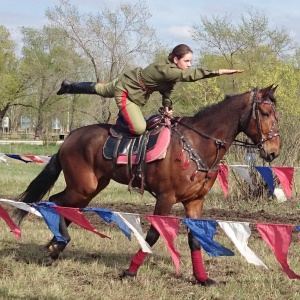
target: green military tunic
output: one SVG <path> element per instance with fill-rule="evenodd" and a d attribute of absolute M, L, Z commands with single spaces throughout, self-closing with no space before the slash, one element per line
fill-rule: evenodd
<path fill-rule="evenodd" d="M 110 97 L 114 96 L 117 104 L 121 112 L 129 124 L 130 131 L 139 135 L 145 131 L 146 124 L 139 107 L 144 106 L 150 98 L 151 93 L 159 91 L 163 98 L 163 105 L 169 106 L 171 102 L 169 99 L 176 82 L 192 82 L 219 75 L 218 71 L 205 70 L 201 68 L 194 68 L 183 70 L 179 69 L 175 64 L 166 59 L 157 63 L 153 63 L 143 69 L 141 68 L 137 68 L 127 71 L 112 82 L 107 84 L 96 84 L 95 89 L 98 94 L 104 97 Z"/>

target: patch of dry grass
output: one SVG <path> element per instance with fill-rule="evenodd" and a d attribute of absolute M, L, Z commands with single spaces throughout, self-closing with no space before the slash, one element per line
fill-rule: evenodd
<path fill-rule="evenodd" d="M 149 255 L 140 269 L 137 279 L 132 281 L 119 279 L 121 272 L 128 267 L 131 259 L 139 247 L 133 235 L 131 242 L 114 226 L 100 223 L 96 226 L 99 231 L 111 237 L 111 239 L 104 239 L 73 224 L 69 227 L 72 239 L 56 266 L 48 267 L 44 265 L 46 258 L 45 244 L 52 236 L 44 221 L 36 217 L 26 218 L 22 226 L 22 239 L 18 240 L 10 233 L 4 221 L 0 218 L 0 299 L 44 299 L 48 300 L 89 299 L 113 300 L 140 299 L 170 299 L 174 300 L 191 299 L 264 299 L 300 299 L 299 281 L 289 279 L 283 272 L 273 253 L 261 238 L 250 238 L 249 245 L 272 270 L 267 270 L 247 263 L 224 234 L 218 230 L 215 240 L 234 251 L 236 255 L 232 257 L 223 257 L 211 258 L 204 252 L 205 265 L 210 277 L 220 283 L 217 287 L 204 288 L 195 284 L 192 274 L 190 255 L 185 232 L 180 233 L 175 240 L 175 245 L 181 255 L 180 274 L 176 277 L 174 266 L 169 252 L 161 238 L 154 247 L 154 254 Z M 29 183 L 41 170 L 42 166 L 35 164 L 27 164 L 11 160 L 10 167 L 0 163 L 0 197 L 11 199 L 23 191 Z M 103 207 L 107 204 L 125 202 L 153 207 L 154 198 L 146 193 L 144 197 L 127 192 L 127 187 L 112 183 L 91 203 L 92 207 Z M 251 203 L 231 203 L 223 197 L 218 187 L 215 187 L 214 192 L 208 195 L 206 207 L 230 208 L 232 206 L 237 209 L 251 209 Z M 294 234 L 290 250 L 289 259 L 290 266 L 296 273 L 300 274 L 299 234 Z M 271 204 L 269 208 L 275 213 L 281 214 L 289 210 L 296 210 L 298 205 L 296 201 L 291 204 Z M 58 192 L 65 186 L 61 175 L 52 193 Z M 143 224 L 143 230 L 148 230 L 149 224 Z"/>
<path fill-rule="evenodd" d="M 205 264 L 210 277 L 218 281 L 220 286 L 209 288 L 204 288 L 194 284 L 190 256 L 187 244 L 187 237 L 184 233 L 177 236 L 175 244 L 181 256 L 181 265 L 179 277 L 175 275 L 175 269 L 169 253 L 161 239 L 157 243 L 154 248 L 155 253 L 148 255 L 145 262 L 140 269 L 137 279 L 133 281 L 121 280 L 120 275 L 123 270 L 128 267 L 131 258 L 138 249 L 138 245 L 134 238 L 130 241 L 119 231 L 108 225 L 97 229 L 103 233 L 111 237 L 111 239 L 103 239 L 74 225 L 70 227 L 72 239 L 56 266 L 48 267 L 43 265 L 46 258 L 44 243 L 52 236 L 43 221 L 37 217 L 24 221 L 22 240 L 16 240 L 2 224 L 2 229 L 0 236 L 0 269 L 0 299 L 125 299 L 294 299 L 299 299 L 299 282 L 295 280 L 289 280 L 283 272 L 271 251 L 261 239 L 251 240 L 251 248 L 260 255 L 263 260 L 272 270 L 271 271 L 249 264 L 236 251 L 236 256 L 212 258 L 203 253 Z M 289 256 L 291 267 L 300 274 L 299 247 L 293 243 Z M 231 243 L 225 236 L 218 234 L 215 239 L 224 245 L 233 249 Z"/>

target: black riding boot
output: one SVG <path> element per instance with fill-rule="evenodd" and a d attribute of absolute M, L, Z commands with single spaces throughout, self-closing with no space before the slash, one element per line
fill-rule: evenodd
<path fill-rule="evenodd" d="M 64 80 L 61 85 L 61 87 L 59 91 L 58 90 L 57 95 L 68 94 L 96 94 L 95 87 L 96 82 L 70 82 L 66 80 Z"/>

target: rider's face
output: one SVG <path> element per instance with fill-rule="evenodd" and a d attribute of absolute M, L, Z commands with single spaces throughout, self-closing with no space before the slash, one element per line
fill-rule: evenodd
<path fill-rule="evenodd" d="M 174 62 L 177 66 L 179 69 L 184 70 L 189 69 L 191 67 L 192 57 L 193 59 L 193 54 L 190 52 L 186 54 L 181 58 L 179 60 L 176 56 L 174 59 Z"/>

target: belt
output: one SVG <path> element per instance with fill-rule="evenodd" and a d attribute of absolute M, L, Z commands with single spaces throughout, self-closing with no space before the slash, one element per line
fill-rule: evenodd
<path fill-rule="evenodd" d="M 141 75 L 141 71 L 139 71 L 138 74 L 137 78 L 139 83 L 139 84 L 143 90 L 149 94 L 151 94 L 154 92 L 152 91 L 151 91 L 147 88 L 142 79 Z"/>

